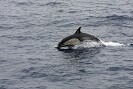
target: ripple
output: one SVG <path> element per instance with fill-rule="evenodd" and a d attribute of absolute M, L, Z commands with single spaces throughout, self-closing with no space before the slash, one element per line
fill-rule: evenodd
<path fill-rule="evenodd" d="M 29 2 L 21 1 L 11 1 L 10 3 L 16 4 L 18 6 L 29 6 L 35 4 L 33 2 L 27 1 Z"/>
<path fill-rule="evenodd" d="M 108 88 L 109 89 L 126 89 L 122 87 L 124 86 L 117 84 L 115 85 L 113 85 Z"/>
<path fill-rule="evenodd" d="M 0 29 L 3 30 L 13 29 L 15 27 L 11 26 L 0 26 Z"/>
<path fill-rule="evenodd" d="M 9 79 L 0 79 L 0 84 L 4 84 L 9 82 Z"/>
<path fill-rule="evenodd" d="M 120 71 L 124 69 L 121 67 L 111 67 L 107 70 L 110 71 Z"/>
<path fill-rule="evenodd" d="M 62 9 L 60 10 L 56 11 L 60 13 L 64 12 L 64 10 Z"/>
<path fill-rule="evenodd" d="M 133 47 L 133 43 L 131 43 L 127 45 L 129 45 L 129 46 Z"/>
<path fill-rule="evenodd" d="M 59 27 L 71 27 L 75 25 L 77 25 L 77 23 L 69 22 L 71 23 L 65 23 L 58 26 Z"/>
<path fill-rule="evenodd" d="M 9 38 L 13 40 L 17 40 L 21 41 L 26 40 L 38 40 L 42 38 L 42 36 L 36 36 L 38 37 L 34 36 L 36 37 L 28 36 L 23 36 L 19 35 L 17 36 L 13 35 L 15 36 L 9 35 L 4 35 L 0 36 L 1 37 L 5 38 Z"/>
<path fill-rule="evenodd" d="M 133 67 L 131 66 L 132 67 L 128 66 L 130 67 L 111 67 L 106 70 L 111 71 L 123 71 L 121 70 L 128 71 L 133 71 Z"/>
<path fill-rule="evenodd" d="M 122 21 L 120 20 L 125 21 L 123 20 L 133 21 L 133 18 L 126 15 L 115 15 L 114 13 L 114 15 L 103 17 L 108 19 L 111 20 L 119 20 Z"/>
<path fill-rule="evenodd" d="M 50 23 L 47 24 L 61 24 L 66 22 L 68 20 L 56 20 Z"/>
<path fill-rule="evenodd" d="M 31 72 L 31 73 L 25 76 L 26 77 L 39 78 L 43 77 L 47 77 L 48 75 L 44 73 L 35 72 Z M 23 75 L 23 77 L 24 77 L 24 76 Z"/>
<path fill-rule="evenodd" d="M 0 89 L 7 89 L 3 84 L 1 87 L 0 85 Z"/>
<path fill-rule="evenodd" d="M 7 62 L 7 60 L 0 60 L 0 64 L 3 64 Z M 1 57 L 1 59 L 2 59 L 2 58 Z"/>
<path fill-rule="evenodd" d="M 38 58 L 28 58 L 28 60 L 35 61 L 42 61 L 44 59 Z"/>
<path fill-rule="evenodd" d="M 39 87 L 35 87 L 35 89 L 47 89 L 47 87 L 45 86 L 37 86 Z M 32 89 L 33 89 L 33 88 L 32 87 Z"/>
<path fill-rule="evenodd" d="M 24 74 L 22 75 L 20 75 L 20 79 L 23 78 L 21 79 L 28 78 L 40 78 L 49 76 L 45 73 L 37 71 L 38 70 L 34 67 L 31 67 L 31 68 L 21 70 L 20 72 Z"/>
<path fill-rule="evenodd" d="M 73 14 L 79 12 L 75 10 L 70 10 L 72 11 L 67 12 Z"/>
<path fill-rule="evenodd" d="M 63 4 L 60 2 L 49 2 L 47 3 L 46 4 L 46 5 L 51 6 L 57 6 Z"/>

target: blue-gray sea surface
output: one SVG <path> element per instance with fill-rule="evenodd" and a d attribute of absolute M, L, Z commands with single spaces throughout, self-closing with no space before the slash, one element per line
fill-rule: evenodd
<path fill-rule="evenodd" d="M 0 89 L 133 89 L 133 45 L 128 45 L 133 43 L 133 0 L 0 0 Z M 78 49 L 73 50 L 59 51 L 55 48 L 60 40 L 69 35 L 73 34 L 79 26 L 82 26 L 82 32 L 94 35 L 104 41 L 111 42 L 115 42 L 123 44 L 126 44 L 126 46 L 113 47 L 113 46 Z"/>

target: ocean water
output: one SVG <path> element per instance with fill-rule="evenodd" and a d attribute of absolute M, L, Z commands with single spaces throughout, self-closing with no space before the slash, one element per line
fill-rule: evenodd
<path fill-rule="evenodd" d="M 0 89 L 133 89 L 133 0 L 0 0 Z M 70 50 L 66 50 L 60 51 L 55 48 L 59 42 L 65 37 L 73 34 L 79 26 L 83 26 L 82 27 L 81 31 L 95 36 L 102 40 L 107 47 L 88 47 L 88 44 L 83 48 L 74 49 Z"/>

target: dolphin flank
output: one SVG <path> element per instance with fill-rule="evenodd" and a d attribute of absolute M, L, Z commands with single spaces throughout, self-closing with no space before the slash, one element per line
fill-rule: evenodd
<path fill-rule="evenodd" d="M 79 27 L 75 33 L 65 38 L 61 41 L 58 43 L 57 49 L 59 49 L 63 47 L 66 47 L 71 48 L 75 46 L 76 45 L 80 44 L 80 43 L 88 40 L 101 43 L 101 41 L 96 37 L 92 35 L 84 33 L 81 32 L 81 27 Z"/>

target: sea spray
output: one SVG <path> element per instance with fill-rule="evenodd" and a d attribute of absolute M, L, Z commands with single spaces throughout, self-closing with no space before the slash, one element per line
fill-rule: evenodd
<path fill-rule="evenodd" d="M 125 46 L 125 44 L 114 42 L 106 42 L 101 40 L 102 43 L 106 46 L 116 46 L 114 47 L 121 46 Z"/>
<path fill-rule="evenodd" d="M 103 47 L 107 46 L 114 47 L 122 46 L 126 46 L 126 45 L 121 43 L 113 42 L 109 41 L 111 42 L 106 42 L 101 40 L 100 42 L 90 41 L 85 41 L 80 44 L 75 46 L 74 48 L 76 49 L 77 48 L 84 48 L 97 47 Z"/>

